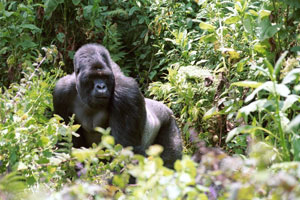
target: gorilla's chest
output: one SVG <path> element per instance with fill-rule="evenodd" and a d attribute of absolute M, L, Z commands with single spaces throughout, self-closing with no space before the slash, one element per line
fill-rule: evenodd
<path fill-rule="evenodd" d="M 82 108 L 87 106 L 83 104 L 79 101 L 76 101 L 75 104 L 73 112 L 74 111 L 76 121 L 81 124 L 82 128 L 87 132 L 90 133 L 94 133 L 95 131 L 93 130 L 97 127 L 107 128 L 108 124 L 108 111 L 105 109 L 97 109 L 83 108 L 85 109 Z"/>

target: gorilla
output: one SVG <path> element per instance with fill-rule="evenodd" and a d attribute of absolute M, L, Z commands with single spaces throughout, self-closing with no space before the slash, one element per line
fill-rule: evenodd
<path fill-rule="evenodd" d="M 151 144 L 158 144 L 163 146 L 164 150 L 161 156 L 164 161 L 165 166 L 172 168 L 175 161 L 181 158 L 182 150 L 182 144 L 180 132 L 174 119 L 172 111 L 162 103 L 143 97 L 135 80 L 124 75 L 117 64 L 113 62 L 107 49 L 99 44 L 86 44 L 79 49 L 75 54 L 74 61 L 74 73 L 63 77 L 56 84 L 53 95 L 54 113 L 60 115 L 67 123 L 72 115 L 75 114 L 75 122 L 81 124 L 81 127 L 78 131 L 80 137 L 73 137 L 72 142 L 74 147 L 90 147 L 94 143 L 99 143 L 101 139 L 101 135 L 94 130 L 96 127 L 111 128 L 111 134 L 114 138 L 116 143 L 120 144 L 125 147 L 132 146 L 135 153 L 145 155 L 145 151 Z"/>

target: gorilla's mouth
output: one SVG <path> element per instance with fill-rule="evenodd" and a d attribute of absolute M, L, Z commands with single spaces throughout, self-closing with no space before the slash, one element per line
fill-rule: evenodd
<path fill-rule="evenodd" d="M 108 96 L 100 95 L 96 95 L 94 96 L 96 99 L 100 99 L 104 100 L 110 98 Z"/>

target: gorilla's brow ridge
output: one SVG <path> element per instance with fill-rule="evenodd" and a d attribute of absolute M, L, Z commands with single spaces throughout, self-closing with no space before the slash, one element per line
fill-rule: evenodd
<path fill-rule="evenodd" d="M 102 48 L 97 46 L 93 46 L 87 49 L 83 49 L 85 50 L 81 52 L 79 52 L 78 56 L 76 56 L 76 63 L 77 63 L 79 59 L 79 63 L 78 63 L 80 68 L 83 67 L 82 64 L 83 62 L 86 66 L 87 63 L 91 65 L 99 64 L 102 66 L 106 66 L 111 69 L 110 60 L 108 56 L 108 53 Z"/>

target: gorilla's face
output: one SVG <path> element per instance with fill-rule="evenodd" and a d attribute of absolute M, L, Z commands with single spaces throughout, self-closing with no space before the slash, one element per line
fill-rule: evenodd
<path fill-rule="evenodd" d="M 111 69 L 110 64 L 105 57 L 106 55 L 102 55 L 92 49 L 86 49 L 82 53 L 80 50 L 76 53 L 75 58 L 75 65 L 76 85 L 77 91 L 82 101 L 87 105 L 92 108 L 102 107 L 106 107 L 110 100 L 114 90 L 114 76 Z M 77 58 L 80 62 L 76 62 Z"/>

